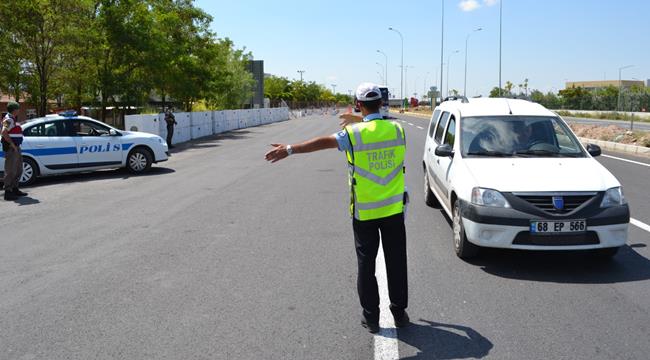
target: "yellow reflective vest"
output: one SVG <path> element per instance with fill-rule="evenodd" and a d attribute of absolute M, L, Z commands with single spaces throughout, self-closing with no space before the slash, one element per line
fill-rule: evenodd
<path fill-rule="evenodd" d="M 351 190 L 350 202 L 350 212 L 355 219 L 363 221 L 383 218 L 404 212 L 404 160 L 406 149 L 404 132 L 401 126 L 394 122 L 386 120 L 373 120 L 347 126 L 346 130 L 351 143 L 351 151 L 346 151 L 349 168 L 349 178 Z"/>

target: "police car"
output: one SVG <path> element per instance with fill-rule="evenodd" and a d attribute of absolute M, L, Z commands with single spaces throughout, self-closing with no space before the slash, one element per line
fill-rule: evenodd
<path fill-rule="evenodd" d="M 601 154 L 600 148 L 594 145 L 583 146 L 567 124 L 559 116 L 540 105 L 523 100 L 503 99 L 470 99 L 462 98 L 443 102 L 435 111 L 430 122 L 423 157 L 425 201 L 430 206 L 440 208 L 452 219 L 454 247 L 457 255 L 462 258 L 472 257 L 483 247 L 535 250 L 590 250 L 600 256 L 613 257 L 627 241 L 630 213 L 620 182 L 593 157 Z"/>
<path fill-rule="evenodd" d="M 40 176 L 86 172 L 95 170 L 126 167 L 131 173 L 138 174 L 147 171 L 153 163 L 162 162 L 168 160 L 168 146 L 161 137 L 147 133 L 123 131 L 88 117 L 71 114 L 63 114 L 34 119 L 22 125 L 24 138 L 21 148 L 23 155 L 23 174 L 20 180 L 21 185 L 30 185 Z M 0 150 L 0 170 L 4 169 L 4 155 Z"/>

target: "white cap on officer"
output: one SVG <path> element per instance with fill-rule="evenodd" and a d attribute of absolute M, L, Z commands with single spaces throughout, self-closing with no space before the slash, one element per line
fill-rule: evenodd
<path fill-rule="evenodd" d="M 356 93 L 356 100 L 363 102 L 370 101 L 382 99 L 382 95 L 378 85 L 373 83 L 363 83 L 358 86 Z"/>

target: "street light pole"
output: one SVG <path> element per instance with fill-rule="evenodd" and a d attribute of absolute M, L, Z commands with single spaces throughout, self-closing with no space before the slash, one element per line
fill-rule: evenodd
<path fill-rule="evenodd" d="M 380 50 L 377 50 L 377 52 L 382 54 L 385 58 L 384 78 L 385 82 L 385 86 L 388 87 L 388 76 L 387 78 L 388 59 L 387 54 Z"/>
<path fill-rule="evenodd" d="M 441 14 L 442 18 L 441 23 L 441 47 L 440 68 L 440 86 L 439 90 L 441 101 L 442 103 L 443 95 L 442 91 L 443 87 L 443 70 L 444 42 L 444 10 L 445 0 L 441 0 L 442 6 L 442 10 Z"/>
<path fill-rule="evenodd" d="M 467 96 L 467 75 L 468 55 L 468 41 L 472 33 L 471 33 L 466 36 L 465 52 L 465 69 L 464 74 L 465 72 L 464 79 L 464 89 L 463 94 L 466 98 Z M 472 31 L 475 32 L 482 31 L 483 29 L 480 27 Z"/>
<path fill-rule="evenodd" d="M 404 66 L 404 81 L 406 85 L 404 89 L 405 93 L 406 91 L 407 98 L 409 97 L 407 89 L 408 85 L 407 80 L 407 72 L 410 67 L 412 69 L 416 67 L 412 66 Z"/>
<path fill-rule="evenodd" d="M 389 30 L 392 31 L 396 32 L 400 36 L 401 42 L 401 82 L 400 97 L 402 102 L 404 98 L 404 96 L 403 98 L 404 90 L 404 61 L 403 63 L 404 57 L 404 42 L 403 35 L 399 31 L 392 27 L 389 27 Z"/>
<path fill-rule="evenodd" d="M 296 71 L 300 74 L 300 81 L 303 82 L 303 74 L 307 71 L 301 70 Z"/>
<path fill-rule="evenodd" d="M 449 74 L 450 64 L 450 60 L 453 54 L 459 53 L 459 50 L 456 50 L 449 54 L 447 64 L 447 92 L 446 90 L 447 96 L 449 96 Z"/>

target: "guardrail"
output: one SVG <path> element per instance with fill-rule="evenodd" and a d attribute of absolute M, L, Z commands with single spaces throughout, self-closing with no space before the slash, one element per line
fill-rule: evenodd
<path fill-rule="evenodd" d="M 288 107 L 272 108 L 195 112 L 174 113 L 177 124 L 174 129 L 172 143 L 176 144 L 234 130 L 289 120 L 291 115 Z M 167 130 L 164 113 L 158 114 L 147 114 L 129 115 L 125 117 L 125 129 L 129 131 L 139 131 L 154 134 L 166 138 Z"/>

